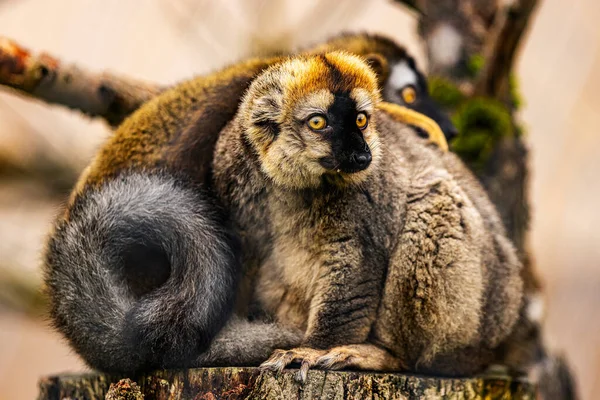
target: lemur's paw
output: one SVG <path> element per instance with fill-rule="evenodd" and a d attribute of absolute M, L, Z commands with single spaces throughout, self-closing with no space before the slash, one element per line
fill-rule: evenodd
<path fill-rule="evenodd" d="M 303 383 L 306 381 L 308 372 L 310 368 L 315 368 L 329 370 L 338 370 L 346 368 L 377 371 L 399 371 L 406 370 L 406 367 L 402 361 L 383 348 L 370 344 L 360 344 L 356 345 L 350 345 L 340 346 L 327 350 L 320 350 L 308 348 L 297 348 L 289 350 L 277 350 L 272 354 L 270 358 L 261 365 L 261 369 L 279 372 L 291 364 L 300 364 L 300 368 L 295 377 L 297 381 Z"/>
<path fill-rule="evenodd" d="M 357 345 L 349 345 L 336 347 L 329 350 L 318 359 L 315 366 L 318 368 L 336 370 L 347 368 L 378 371 L 400 371 L 406 369 L 404 364 L 398 359 L 382 348 L 369 344 L 361 344 Z"/>
<path fill-rule="evenodd" d="M 347 367 L 358 367 L 364 357 L 356 350 L 350 346 L 341 346 L 328 350 L 327 353 L 319 357 L 316 362 L 316 366 L 320 368 L 327 369 L 338 370 Z"/>
<path fill-rule="evenodd" d="M 289 350 L 275 350 L 269 359 L 259 366 L 261 369 L 279 372 L 291 364 L 300 364 L 300 368 L 296 375 L 296 380 L 303 383 L 306 381 L 308 370 L 312 367 L 316 365 L 318 359 L 325 355 L 328 351 L 308 348 L 297 348 Z"/>

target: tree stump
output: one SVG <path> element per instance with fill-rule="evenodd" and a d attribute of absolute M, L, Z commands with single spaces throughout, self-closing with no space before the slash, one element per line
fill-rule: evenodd
<path fill-rule="evenodd" d="M 375 400 L 394 399 L 535 399 L 535 389 L 529 382 L 503 377 L 484 376 L 468 378 L 442 378 L 400 374 L 326 371 L 313 370 L 309 372 L 306 383 L 300 384 L 295 379 L 295 370 L 287 370 L 278 375 L 270 372 L 262 372 L 256 368 L 204 368 L 200 369 L 160 371 L 147 375 L 127 378 L 97 373 L 77 375 L 63 375 L 41 379 L 39 400 L 121 400 L 130 399 L 161 400 L 194 400 L 281 399 L 285 400 L 304 399 L 330 399 L 334 400 L 357 399 L 371 399 Z"/>

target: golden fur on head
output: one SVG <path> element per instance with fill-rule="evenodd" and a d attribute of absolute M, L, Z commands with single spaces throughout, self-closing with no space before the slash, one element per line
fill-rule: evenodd
<path fill-rule="evenodd" d="M 348 173 L 336 168 L 325 168 L 319 161 L 324 158 L 335 158 L 331 140 L 328 135 L 310 130 L 305 123 L 314 114 L 329 115 L 337 97 L 344 96 L 354 104 L 353 109 L 337 113 L 355 113 L 363 112 L 368 116 L 372 116 L 380 98 L 376 75 L 361 57 L 342 52 L 331 52 L 322 55 L 295 57 L 270 68 L 255 80 L 245 96 L 240 109 L 242 123 L 245 135 L 258 155 L 263 172 L 279 185 L 300 189 L 317 187 L 326 179 L 338 185 L 357 184 L 362 183 L 380 159 L 379 139 L 373 121 L 361 132 L 362 138 L 370 150 L 372 159 L 370 166 L 364 170 Z"/>

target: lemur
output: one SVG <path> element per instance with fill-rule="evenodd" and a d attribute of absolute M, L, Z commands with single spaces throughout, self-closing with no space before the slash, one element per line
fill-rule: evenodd
<path fill-rule="evenodd" d="M 252 59 L 182 83 L 145 104 L 115 131 L 82 174 L 64 210 L 57 218 L 45 252 L 45 280 L 50 300 L 53 324 L 90 366 L 101 370 L 129 372 L 148 369 L 188 366 L 205 350 L 228 319 L 235 300 L 240 270 L 235 234 L 227 228 L 227 214 L 213 197 L 210 181 L 213 150 L 220 133 L 236 113 L 240 99 L 256 76 L 270 66 L 283 62 L 284 57 Z M 331 42 L 340 47 L 350 47 L 357 52 L 362 52 L 381 73 L 379 83 L 385 87 L 391 81 L 381 78 L 396 65 L 414 65 L 403 48 L 382 37 L 365 35 L 346 36 Z M 407 87 L 416 90 L 404 103 L 408 106 L 428 100 L 421 81 L 411 81 L 412 77 L 421 75 L 416 71 L 402 88 L 388 85 L 389 92 L 405 92 Z M 361 51 L 356 44 L 367 43 Z"/>
<path fill-rule="evenodd" d="M 386 108 L 381 109 L 376 75 L 361 58 L 340 51 L 314 56 L 299 56 L 269 68 L 252 82 L 233 121 L 219 134 L 213 165 L 213 183 L 217 197 L 230 212 L 234 229 L 240 235 L 242 260 L 254 290 L 243 303 L 255 302 L 282 326 L 304 332 L 297 348 L 276 351 L 263 366 L 279 370 L 293 362 L 301 363 L 301 376 L 312 366 L 337 369 L 349 367 L 373 370 L 404 370 L 450 375 L 474 374 L 495 361 L 496 352 L 512 331 L 522 304 L 521 265 L 495 210 L 477 181 L 453 154 L 440 152 L 439 146 L 428 147 L 389 118 Z"/>

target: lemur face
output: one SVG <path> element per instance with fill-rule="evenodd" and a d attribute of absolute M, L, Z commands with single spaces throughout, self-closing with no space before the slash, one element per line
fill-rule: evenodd
<path fill-rule="evenodd" d="M 448 117 L 441 109 L 439 105 L 433 101 L 429 95 L 427 82 L 424 76 L 417 68 L 413 58 L 407 56 L 391 65 L 388 78 L 383 89 L 383 97 L 386 101 L 396 103 L 407 107 L 425 115 L 437 122 L 446 137 L 448 141 L 453 138 L 459 133 Z"/>
<path fill-rule="evenodd" d="M 341 186 L 361 183 L 378 162 L 380 156 L 379 139 L 371 117 L 379 100 L 376 75 L 361 58 L 344 53 L 335 52 L 317 56 L 292 59 L 268 71 L 251 85 L 244 103 L 250 116 L 248 138 L 258 153 L 263 171 L 278 184 L 300 188 L 317 187 L 325 180 Z"/>
<path fill-rule="evenodd" d="M 405 106 L 434 120 L 440 127 L 448 141 L 458 134 L 456 129 L 441 107 L 429 97 L 427 81 L 423 74 L 417 67 L 414 60 L 406 50 L 390 38 L 384 36 L 362 33 L 346 34 L 335 36 L 311 51 L 320 52 L 338 50 L 344 50 L 354 54 L 362 55 L 379 76 L 379 83 L 382 90 L 382 96 L 385 101 Z"/>
<path fill-rule="evenodd" d="M 299 115 L 306 114 L 305 110 L 313 113 L 303 120 L 305 128 L 301 129 L 302 136 L 310 140 L 312 135 L 316 141 L 320 141 L 327 148 L 320 154 L 315 153 L 314 157 L 328 173 L 337 174 L 341 173 L 350 174 L 366 170 L 372 162 L 372 148 L 374 144 L 367 141 L 372 135 L 373 128 L 369 126 L 370 118 L 373 112 L 373 105 L 366 90 L 358 88 L 348 91 L 327 92 L 328 102 L 323 104 L 316 113 L 315 107 L 308 101 L 297 110 Z M 324 147 L 319 144 L 318 148 Z"/>

